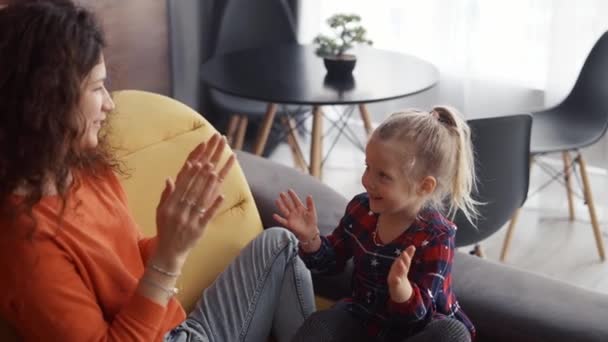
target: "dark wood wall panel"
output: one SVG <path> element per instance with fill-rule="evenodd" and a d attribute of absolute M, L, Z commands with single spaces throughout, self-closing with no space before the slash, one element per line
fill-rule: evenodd
<path fill-rule="evenodd" d="M 112 90 L 127 89 L 139 89 L 169 95 L 171 91 L 170 65 L 169 60 L 167 8 L 166 0 L 74 0 L 78 3 L 94 11 L 102 23 L 107 38 L 108 46 L 104 52 L 109 71 L 109 85 Z M 21 1 L 19 0 L 0 0 L 0 7 L 11 1 Z"/>
<path fill-rule="evenodd" d="M 78 0 L 79 3 L 94 11 L 100 19 L 105 30 L 108 46 L 105 51 L 106 62 L 109 70 L 110 88 L 114 90 L 123 89 L 134 89 L 145 90 L 167 95 L 170 95 L 170 70 L 168 40 L 167 7 L 165 0 Z"/>

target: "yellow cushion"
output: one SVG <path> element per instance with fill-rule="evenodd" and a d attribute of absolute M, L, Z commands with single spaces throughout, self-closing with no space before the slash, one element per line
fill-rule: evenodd
<path fill-rule="evenodd" d="M 111 120 L 109 133 L 112 143 L 119 147 L 118 154 L 125 162 L 130 176 L 125 178 L 123 182 L 129 201 L 129 205 L 136 220 L 146 235 L 154 235 L 156 231 L 155 220 L 155 212 L 166 177 L 175 177 L 190 151 L 199 143 L 208 139 L 216 130 L 200 115 L 188 107 L 170 98 L 146 92 L 129 90 L 114 93 L 116 108 Z M 179 282 L 180 292 L 178 297 L 188 311 L 203 291 L 233 259 L 250 240 L 262 231 L 262 224 L 250 190 L 240 166 L 236 165 L 228 175 L 223 184 L 223 192 L 225 200 L 217 215 L 209 224 L 203 237 L 190 256 Z M 225 150 L 223 161 L 232 151 Z"/>

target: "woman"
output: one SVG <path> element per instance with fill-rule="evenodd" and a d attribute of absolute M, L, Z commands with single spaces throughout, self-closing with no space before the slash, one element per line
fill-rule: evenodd
<path fill-rule="evenodd" d="M 237 258 L 202 295 L 194 310 L 187 317 L 175 297 L 175 285 L 185 261 L 223 200 L 220 184 L 234 163 L 234 155 L 223 165 L 217 165 L 226 142 L 217 135 L 193 150 L 174 180 L 168 178 L 157 209 L 157 235 L 150 239 L 142 239 L 127 208 L 125 194 L 115 174 L 120 168 L 100 130 L 115 105 L 104 85 L 106 70 L 103 55 L 104 37 L 92 14 L 67 1 L 21 1 L 0 10 L 0 202 L 0 271 L 3 279 L 0 283 L 0 315 L 15 327 L 25 341 L 263 341 L 272 331 L 280 342 L 289 340 L 297 328 L 314 309 L 310 275 L 297 256 L 297 239 L 282 228 L 267 230 L 246 247 Z"/>

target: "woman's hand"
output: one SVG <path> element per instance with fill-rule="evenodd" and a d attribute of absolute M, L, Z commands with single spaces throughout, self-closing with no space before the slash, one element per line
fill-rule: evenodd
<path fill-rule="evenodd" d="M 197 146 L 189 155 L 174 182 L 168 178 L 156 213 L 158 243 L 155 254 L 152 258 L 151 262 L 164 269 L 173 272 L 179 272 L 190 251 L 202 235 L 208 222 L 214 217 L 223 200 L 220 190 L 221 183 L 235 163 L 235 156 L 231 155 L 221 169 L 218 164 L 226 144 L 225 140 L 218 134 L 214 134 L 208 141 Z"/>
<path fill-rule="evenodd" d="M 287 193 L 281 192 L 278 199 L 275 202 L 282 215 L 273 214 L 273 218 L 280 224 L 293 232 L 300 241 L 305 242 L 313 240 L 318 235 L 317 219 L 317 215 L 314 203 L 311 196 L 307 196 L 306 201 L 306 207 L 293 190 L 289 189 Z"/>
<path fill-rule="evenodd" d="M 408 274 L 415 251 L 415 246 L 409 246 L 406 250 L 401 253 L 399 257 L 396 258 L 391 266 L 387 280 L 389 289 L 389 293 L 392 300 L 397 303 L 402 303 L 410 299 L 413 292 L 412 286 L 408 278 Z"/>
<path fill-rule="evenodd" d="M 206 143 L 204 142 L 200 144 L 191 151 L 184 165 L 184 168 L 188 162 L 193 165 L 197 163 L 197 162 L 204 166 L 209 161 L 214 167 L 214 171 L 217 171 L 222 154 L 227 145 L 225 138 L 216 132 Z M 226 162 L 219 172 L 218 176 L 218 180 L 222 182 L 232 167 L 236 159 L 235 155 L 233 153 L 227 160 Z"/>

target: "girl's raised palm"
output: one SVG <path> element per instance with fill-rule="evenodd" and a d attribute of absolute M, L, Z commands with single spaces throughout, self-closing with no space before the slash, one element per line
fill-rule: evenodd
<path fill-rule="evenodd" d="M 403 251 L 400 256 L 396 258 L 391 266 L 387 280 L 390 296 L 392 300 L 398 303 L 404 302 L 411 297 L 413 290 L 408 279 L 408 274 L 411 267 L 412 260 L 415 252 L 415 247 L 411 245 Z"/>
<path fill-rule="evenodd" d="M 312 198 L 309 194 L 306 199 L 306 205 L 304 205 L 295 192 L 290 188 L 287 193 L 280 193 L 279 197 L 275 202 L 281 213 L 281 215 L 273 214 L 273 217 L 277 222 L 291 231 L 295 234 L 297 238 L 303 241 L 307 241 L 314 237 L 318 230 L 317 225 L 317 215 L 314 203 Z"/>

